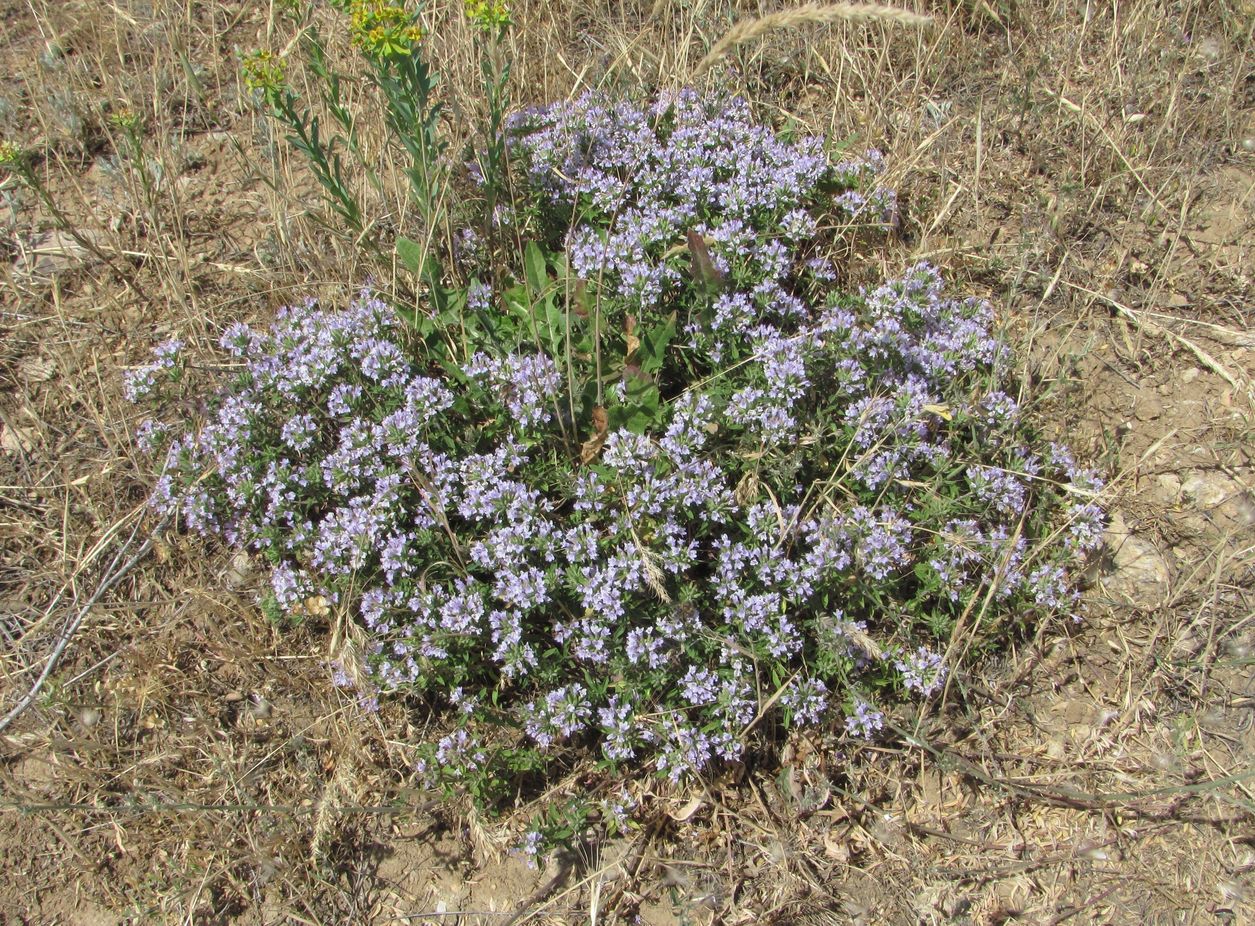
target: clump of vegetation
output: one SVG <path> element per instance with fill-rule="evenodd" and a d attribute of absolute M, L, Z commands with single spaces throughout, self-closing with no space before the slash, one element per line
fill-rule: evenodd
<path fill-rule="evenodd" d="M 592 755 L 608 773 L 681 779 L 706 773 L 793 728 L 822 725 L 859 738 L 876 735 L 886 699 L 933 696 L 956 667 L 947 653 L 980 651 L 1016 628 L 1075 606 L 1074 568 L 1100 541 L 1099 479 L 1035 434 L 1009 389 L 1012 362 L 986 303 L 946 296 L 939 271 L 922 263 L 878 288 L 850 291 L 825 255 L 860 229 L 880 227 L 895 207 L 893 193 L 877 186 L 877 154 L 832 163 L 821 139 L 786 139 L 756 123 L 743 103 L 684 92 L 640 107 L 590 96 L 504 120 L 501 158 L 515 195 L 483 220 L 491 238 L 519 243 L 509 263 L 473 229 L 458 237 L 467 282 L 443 285 L 436 304 L 415 315 L 365 290 L 346 308 L 306 303 L 285 310 L 267 332 L 234 325 L 222 343 L 239 361 L 194 431 L 147 424 L 142 440 L 165 461 L 153 502 L 193 529 L 257 553 L 270 563 L 269 611 L 293 619 L 331 606 L 353 614 L 368 630 L 374 690 L 414 695 L 449 718 L 438 737 L 417 745 L 417 767 L 428 782 L 497 807 L 539 777 Z M 131 374 L 135 399 L 204 387 L 183 377 L 178 345 L 163 345 L 154 364 Z"/>

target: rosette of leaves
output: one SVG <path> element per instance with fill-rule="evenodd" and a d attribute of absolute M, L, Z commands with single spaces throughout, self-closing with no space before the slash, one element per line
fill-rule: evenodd
<path fill-rule="evenodd" d="M 313 599 L 352 614 L 368 631 L 374 684 L 447 712 L 442 734 L 416 746 L 418 768 L 430 781 L 494 806 L 554 771 L 591 757 L 609 772 L 681 778 L 710 772 L 790 728 L 821 725 L 851 736 L 876 736 L 885 699 L 936 694 L 959 653 L 978 652 L 1027 622 L 1075 608 L 1074 571 L 1101 536 L 1097 478 L 1036 435 L 1009 389 L 1012 363 L 986 303 L 946 296 L 939 272 L 923 263 L 877 288 L 843 292 L 819 252 L 837 237 L 884 221 L 894 199 L 875 187 L 876 156 L 833 164 L 819 141 L 786 139 L 753 122 L 745 105 L 684 94 L 642 108 L 587 99 L 516 117 L 508 128 L 517 199 L 498 223 L 519 231 L 518 271 L 432 294 L 431 312 L 402 315 L 367 291 L 345 309 L 307 304 L 286 310 L 267 332 L 234 326 L 223 339 L 240 364 L 196 432 L 147 427 L 144 440 L 165 458 L 155 503 L 271 563 L 270 610 L 300 617 Z M 132 378 L 148 391 L 189 385 L 170 350 Z"/>

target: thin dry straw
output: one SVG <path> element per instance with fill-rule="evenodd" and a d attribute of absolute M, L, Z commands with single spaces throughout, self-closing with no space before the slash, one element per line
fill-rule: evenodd
<path fill-rule="evenodd" d="M 880 22 L 888 24 L 922 27 L 932 25 L 932 17 L 884 5 L 839 3 L 834 4 L 808 3 L 795 8 L 738 23 L 721 38 L 696 67 L 693 77 L 701 75 L 718 59 L 736 47 L 753 40 L 773 30 L 809 23 L 860 22 Z"/>
<path fill-rule="evenodd" d="M 0 732 L 6 728 L 33 703 L 77 630 L 92 609 L 108 590 L 118 583 L 150 550 L 154 539 L 164 527 L 170 518 L 166 514 L 149 536 L 126 562 L 118 567 L 119 563 L 134 541 L 139 529 L 138 523 L 109 566 L 96 590 L 85 604 L 65 624 L 41 673 L 28 691 L 9 712 L 0 719 Z"/>

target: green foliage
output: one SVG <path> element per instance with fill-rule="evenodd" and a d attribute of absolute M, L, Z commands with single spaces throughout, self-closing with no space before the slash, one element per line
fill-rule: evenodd
<path fill-rule="evenodd" d="M 373 0 L 335 0 L 334 5 L 346 18 L 352 42 L 366 61 L 368 77 L 381 97 L 390 137 L 407 155 L 406 173 L 412 198 L 429 229 L 435 227 L 445 183 L 441 156 L 446 146 L 437 129 L 441 108 L 435 96 L 437 79 L 426 60 L 416 15 L 401 5 Z M 287 142 L 301 154 L 322 189 L 329 207 L 359 241 L 368 230 L 358 192 L 353 188 L 343 152 L 350 154 L 354 165 L 377 190 L 380 186 L 377 173 L 362 151 L 357 123 L 343 94 L 343 77 L 329 61 L 325 42 L 310 9 L 292 5 L 290 9 L 300 28 L 297 49 L 302 53 L 318 98 L 318 108 L 327 111 L 336 127 L 329 133 L 312 105 L 302 100 L 287 80 L 287 61 L 266 50 L 251 54 L 244 62 L 244 85 L 258 96 L 271 117 L 287 130 Z"/>
<path fill-rule="evenodd" d="M 509 118 L 508 14 L 499 3 L 469 2 L 486 92 L 470 218 L 451 248 L 435 243 L 449 189 L 437 86 L 414 14 L 393 3 L 337 0 L 376 92 L 424 228 L 397 234 L 387 253 L 421 288 L 416 306 L 390 306 L 368 291 L 344 311 L 310 305 L 287 312 L 267 334 L 235 326 L 223 341 L 240 366 L 201 430 L 171 440 L 159 500 L 201 532 L 220 532 L 270 559 L 273 592 L 262 605 L 270 619 L 297 621 L 330 605 L 354 612 L 370 630 L 369 664 L 378 693 L 401 690 L 444 715 L 438 731 L 413 747 L 426 784 L 491 811 L 541 795 L 556 776 L 585 764 L 600 796 L 628 774 L 679 780 L 704 774 L 803 726 L 831 737 L 875 737 L 884 724 L 878 705 L 905 696 L 934 697 L 964 655 L 997 645 L 1010 627 L 1073 607 L 1072 571 L 1095 542 L 1097 479 L 1035 434 L 1008 388 L 1008 354 L 983 303 L 946 297 L 940 273 L 923 263 L 869 291 L 840 291 L 830 255 L 890 219 L 896 199 L 877 184 L 878 153 L 833 162 L 820 140 L 780 136 L 753 122 L 744 104 L 685 92 L 639 109 L 589 98 Z M 370 237 L 348 164 L 364 158 L 343 85 L 306 10 L 298 44 L 319 98 L 310 106 L 288 86 L 284 61 L 262 52 L 245 62 L 245 79 L 309 164 L 337 218 L 362 241 Z M 543 806 L 528 849 L 574 841 L 593 820 L 618 819 L 622 807 L 585 800 Z M 134 377 L 138 392 L 165 387 L 176 349 Z"/>

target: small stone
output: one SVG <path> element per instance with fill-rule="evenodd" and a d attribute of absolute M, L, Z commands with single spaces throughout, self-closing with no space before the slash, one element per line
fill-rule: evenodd
<path fill-rule="evenodd" d="M 1172 504 L 1179 502 L 1182 492 L 1182 480 L 1175 473 L 1166 473 L 1158 476 L 1156 481 L 1160 490 L 1165 498 Z"/>
<path fill-rule="evenodd" d="M 1241 148 L 1246 152 L 1251 153 L 1255 153 L 1255 137 L 1247 137 L 1241 140 Z"/>
<path fill-rule="evenodd" d="M 1199 378 L 1201 371 L 1196 367 L 1189 367 L 1181 373 L 1181 381 L 1185 384 L 1190 384 Z"/>
<path fill-rule="evenodd" d="M 17 275 L 24 278 L 50 278 L 61 273 L 78 269 L 93 260 L 93 255 L 68 232 L 54 229 L 42 235 L 14 261 L 13 268 Z M 79 232 L 87 240 L 97 244 L 100 236 L 89 231 Z"/>
<path fill-rule="evenodd" d="M 0 450 L 6 453 L 23 453 L 31 450 L 33 446 L 29 433 L 25 430 L 17 428 L 10 428 L 5 422 L 0 422 Z"/>
<path fill-rule="evenodd" d="M 19 377 L 29 383 L 43 383 L 52 378 L 56 372 L 56 364 L 51 358 L 39 356 L 31 356 L 22 361 L 18 367 Z"/>
<path fill-rule="evenodd" d="M 1200 508 L 1207 510 L 1217 507 L 1225 502 L 1233 492 L 1233 481 L 1222 475 L 1206 473 L 1191 473 L 1182 484 L 1183 494 Z"/>
<path fill-rule="evenodd" d="M 1166 599 L 1170 591 L 1171 572 L 1167 560 L 1150 540 L 1136 535 L 1129 530 L 1121 512 L 1113 513 L 1105 538 L 1106 549 L 1110 552 L 1112 568 L 1102 581 L 1105 592 L 1112 598 L 1141 609 L 1152 609 L 1161 605 Z"/>
<path fill-rule="evenodd" d="M 1138 402 L 1134 412 L 1140 421 L 1151 421 L 1160 418 L 1163 412 L 1163 404 L 1157 399 L 1148 394 L 1145 394 L 1142 401 Z"/>
<path fill-rule="evenodd" d="M 226 584 L 233 590 L 237 590 L 247 584 L 253 571 L 253 564 L 250 556 L 244 550 L 235 554 L 225 575 Z"/>
<path fill-rule="evenodd" d="M 272 705 L 270 701 L 261 694 L 254 693 L 249 704 L 249 709 L 254 716 L 260 719 L 265 719 L 270 717 L 272 713 Z"/>
<path fill-rule="evenodd" d="M 1182 485 L 1183 497 L 1208 516 L 1212 522 L 1223 530 L 1245 530 L 1255 526 L 1255 497 L 1242 483 L 1220 472 L 1197 472 L 1187 476 Z"/>
<path fill-rule="evenodd" d="M 1197 41 L 1195 47 L 1199 56 L 1208 61 L 1213 63 L 1219 60 L 1222 52 L 1220 41 L 1212 37 L 1204 37 Z"/>

